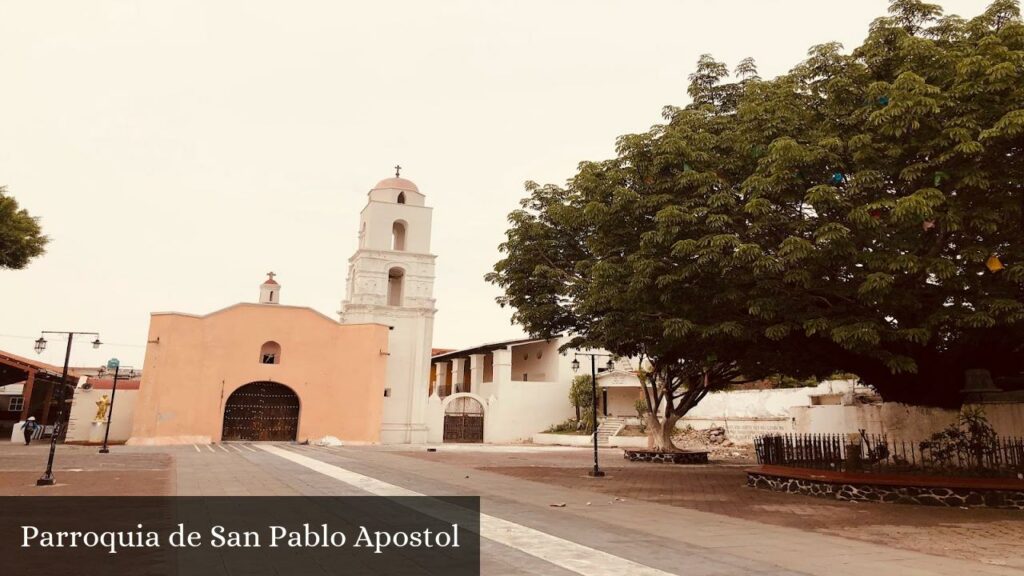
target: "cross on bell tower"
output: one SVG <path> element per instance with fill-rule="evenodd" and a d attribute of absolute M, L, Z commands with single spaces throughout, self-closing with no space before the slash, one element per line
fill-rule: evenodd
<path fill-rule="evenodd" d="M 400 177 L 400 171 L 402 167 L 401 166 L 396 164 L 395 169 L 395 177 L 398 178 Z"/>

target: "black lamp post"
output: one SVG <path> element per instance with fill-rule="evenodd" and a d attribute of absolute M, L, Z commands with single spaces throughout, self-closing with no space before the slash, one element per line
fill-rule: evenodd
<path fill-rule="evenodd" d="M 99 451 L 99 453 L 109 453 L 108 442 L 110 428 L 112 424 L 112 420 L 118 380 L 123 379 L 127 380 L 134 376 L 134 369 L 129 367 L 129 372 L 123 376 L 120 375 L 120 364 L 118 358 L 111 358 L 107 364 L 107 368 L 114 368 L 113 382 L 108 415 L 102 448 Z"/>
<path fill-rule="evenodd" d="M 65 334 L 68 340 L 62 376 L 59 384 L 58 399 L 58 407 L 51 437 L 47 466 L 44 475 L 37 480 L 37 486 L 50 486 L 56 483 L 52 471 L 57 439 L 60 432 L 64 408 L 64 402 L 66 383 L 73 337 L 82 334 L 94 335 L 93 348 L 98 348 L 102 343 L 99 339 L 99 334 L 94 332 L 42 331 L 42 334 Z M 45 350 L 47 342 L 42 335 L 35 343 L 34 349 L 38 354 Z"/>
<path fill-rule="evenodd" d="M 592 470 L 588 472 L 588 475 L 594 477 L 602 477 L 606 475 L 599 467 L 598 453 L 597 414 L 596 364 L 596 356 L 608 357 L 607 369 L 611 371 L 614 367 L 613 357 L 609 354 L 591 353 L 576 353 L 571 365 L 574 372 L 578 372 L 580 367 L 579 356 L 589 356 L 591 360 L 592 384 L 592 419 L 594 427 L 593 438 L 594 465 Z"/>

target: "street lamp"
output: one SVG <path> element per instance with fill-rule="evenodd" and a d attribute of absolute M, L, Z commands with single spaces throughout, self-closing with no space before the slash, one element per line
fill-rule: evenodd
<path fill-rule="evenodd" d="M 571 364 L 574 373 L 578 371 L 580 367 L 579 356 L 588 356 L 591 358 L 592 386 L 592 417 L 594 426 L 593 439 L 594 467 L 587 475 L 594 477 L 602 477 L 606 474 L 599 468 L 598 455 L 597 412 L 596 368 L 596 357 L 600 356 L 609 358 L 606 367 L 609 371 L 615 368 L 613 358 L 610 354 L 590 353 L 575 353 L 574 358 Z"/>
<path fill-rule="evenodd" d="M 134 376 L 134 369 L 129 367 L 129 372 L 124 376 L 120 376 L 120 364 L 118 358 L 111 358 L 105 366 L 109 369 L 114 369 L 113 383 L 108 414 L 102 447 L 98 453 L 109 453 L 108 442 L 109 433 L 112 423 L 112 419 L 114 407 L 114 402 L 116 397 L 117 383 L 119 379 L 129 379 Z"/>
<path fill-rule="evenodd" d="M 51 437 L 47 466 L 44 475 L 37 480 L 37 486 L 50 486 L 56 483 L 52 471 L 57 439 L 60 430 L 65 401 L 64 400 L 72 343 L 75 335 L 84 334 L 94 335 L 95 339 L 92 343 L 94 348 L 98 348 L 102 344 L 97 333 L 91 332 L 42 331 L 42 334 L 62 334 L 67 336 L 67 346 L 62 376 L 59 384 L 57 413 Z M 46 348 L 46 341 L 42 336 L 34 342 L 36 353 L 41 353 Z"/>

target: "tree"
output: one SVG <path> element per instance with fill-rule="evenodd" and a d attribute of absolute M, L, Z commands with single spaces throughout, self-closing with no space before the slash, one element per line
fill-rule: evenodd
<path fill-rule="evenodd" d="M 593 431 L 595 426 L 593 410 L 594 402 L 594 391 L 590 380 L 590 376 L 576 376 L 572 379 L 572 383 L 569 387 L 569 402 L 577 413 L 577 422 L 583 424 L 584 429 L 589 435 Z"/>
<path fill-rule="evenodd" d="M 1024 31 L 1017 2 L 999 0 L 973 20 L 942 16 L 941 8 L 915 0 L 894 0 L 888 17 L 876 20 L 864 44 L 845 56 L 834 43 L 813 48 L 808 59 L 783 78 L 750 87 L 736 112 L 738 139 L 766 150 L 752 170 L 731 182 L 745 215 L 738 236 L 759 246 L 754 264 L 770 270 L 758 276 L 757 313 L 776 318 L 776 335 L 796 333 L 814 343 L 832 366 L 857 374 L 889 400 L 953 407 L 960 404 L 965 370 L 982 367 L 1004 377 L 1024 370 L 1024 195 L 1024 66 Z"/>
<path fill-rule="evenodd" d="M 37 218 L 31 217 L 25 209 L 19 209 L 19 205 L 14 198 L 7 195 L 6 187 L 0 186 L 0 268 L 11 269 L 20 269 L 25 267 L 31 259 L 43 254 L 49 239 L 42 234 Z"/>
<path fill-rule="evenodd" d="M 720 266 L 728 240 L 717 233 L 722 219 L 700 207 L 718 182 L 713 173 L 694 170 L 688 163 L 674 176 L 664 164 L 683 147 L 691 162 L 729 164 L 731 158 L 699 143 L 691 144 L 660 127 L 647 134 L 622 137 L 617 158 L 599 163 L 584 163 L 568 187 L 527 185 L 530 195 L 510 217 L 512 225 L 501 248 L 507 255 L 487 278 L 506 290 L 499 302 L 515 308 L 514 319 L 534 334 L 574 333 L 570 346 L 594 345 L 622 356 L 640 357 L 648 368 L 639 372 L 647 409 L 647 428 L 657 450 L 674 450 L 672 435 L 677 421 L 709 392 L 720 389 L 739 378 L 760 378 L 779 371 L 799 373 L 815 368 L 784 339 L 770 340 L 762 334 L 768 325 L 749 315 L 746 294 L 753 290 L 754 276 L 745 268 Z M 694 124 L 678 127 L 701 140 L 700 131 L 719 131 L 721 121 L 700 111 L 692 115 Z"/>
<path fill-rule="evenodd" d="M 573 378 L 569 392 L 569 401 L 574 408 L 576 413 L 576 420 L 581 423 L 583 416 L 590 414 L 593 403 L 593 393 L 591 379 L 589 376 L 580 375 Z"/>
<path fill-rule="evenodd" d="M 783 374 L 798 378 L 841 371 L 857 374 L 889 400 L 948 406 L 958 405 L 965 369 L 988 368 L 997 376 L 1024 371 L 1024 157 L 1024 30 L 1016 1 L 999 0 L 973 20 L 941 16 L 941 9 L 915 0 L 894 0 L 888 16 L 875 21 L 864 44 L 846 55 L 836 43 L 817 46 L 789 73 L 769 81 L 758 79 L 752 60 L 737 67 L 738 82 L 722 84 L 728 68 L 703 55 L 689 87 L 692 104 L 664 109 L 665 123 L 619 139 L 615 159 L 583 163 L 565 187 L 527 183 L 528 196 L 511 215 L 503 255 L 487 279 L 505 289 L 499 303 L 515 308 L 513 319 L 535 335 L 574 333 L 573 344 L 598 347 L 646 361 L 641 378 L 654 446 L 670 451 L 673 424 L 708 393 L 737 380 Z"/>

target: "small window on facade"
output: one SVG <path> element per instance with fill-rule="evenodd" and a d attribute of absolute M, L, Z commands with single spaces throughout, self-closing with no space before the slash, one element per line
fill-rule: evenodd
<path fill-rule="evenodd" d="M 406 200 L 404 192 L 400 192 L 398 195 L 397 199 L 397 203 L 401 204 L 405 204 Z"/>
<path fill-rule="evenodd" d="M 23 410 L 24 404 L 24 398 L 19 396 L 17 397 L 11 397 L 8 407 L 8 411 L 13 412 L 19 412 Z"/>
<path fill-rule="evenodd" d="M 391 388 L 385 388 L 384 391 L 384 396 L 386 397 L 390 397 L 391 395 Z"/>
<path fill-rule="evenodd" d="M 279 344 L 273 341 L 268 341 L 261 347 L 260 360 L 262 364 L 280 364 L 281 348 Z"/>

